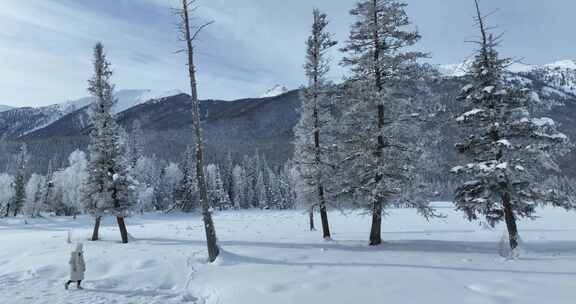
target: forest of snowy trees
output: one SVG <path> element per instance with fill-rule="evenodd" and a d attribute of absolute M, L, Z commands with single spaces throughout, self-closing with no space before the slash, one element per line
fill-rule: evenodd
<path fill-rule="evenodd" d="M 124 217 L 143 212 L 198 212 L 203 214 L 212 262 L 217 255 L 216 234 L 210 214 L 216 210 L 239 209 L 306 209 L 310 218 L 310 228 L 314 230 L 314 214 L 319 211 L 323 239 L 331 239 L 328 211 L 339 209 L 366 209 L 371 214 L 369 244 L 379 246 L 388 208 L 413 207 L 418 214 L 427 218 L 441 216 L 430 204 L 442 183 L 425 178 L 421 168 L 422 161 L 430 163 L 425 137 L 414 141 L 414 134 L 424 133 L 425 124 L 436 118 L 437 105 L 408 98 L 402 94 L 402 87 L 408 83 L 417 87 L 425 77 L 435 77 L 429 66 L 419 62 L 429 54 L 413 50 L 421 37 L 414 28 L 406 12 L 406 4 L 392 0 L 361 0 L 352 8 L 351 13 L 355 19 L 346 42 L 334 42 L 327 14 L 313 10 L 310 35 L 307 40 L 303 75 L 306 84 L 301 91 L 300 121 L 295 128 L 295 151 L 293 159 L 284 164 L 269 163 L 264 155 L 256 151 L 251 155 L 235 156 L 230 152 L 218 163 L 205 163 L 198 103 L 194 50 L 197 36 L 211 24 L 190 25 L 192 11 L 187 0 L 178 11 L 190 79 L 193 123 L 195 144 L 189 147 L 177 163 L 144 154 L 142 126 L 138 121 L 125 131 L 116 125 L 111 110 L 114 103 L 111 65 L 100 42 L 94 49 L 94 76 L 89 82 L 89 91 L 94 97 L 89 151 L 73 151 L 65 168 L 54 168 L 51 163 L 44 176 L 27 170 L 29 156 L 25 143 L 14 157 L 15 171 L 0 174 L 0 213 L 5 217 L 23 215 L 27 217 L 91 215 L 95 220 L 93 240 L 98 240 L 99 219 L 105 215 L 118 218 L 123 242 L 129 242 Z M 538 100 L 529 89 L 507 77 L 506 68 L 512 61 L 499 56 L 497 49 L 500 37 L 492 34 L 476 0 L 479 37 L 472 66 L 465 77 L 468 84 L 461 90 L 461 113 L 453 118 L 460 126 L 461 142 L 455 147 L 462 157 L 451 171 L 437 174 L 456 174 L 461 183 L 453 186 L 455 206 L 471 221 L 483 221 L 490 225 L 505 221 L 509 235 L 510 253 L 518 246 L 517 218 L 534 218 L 537 206 L 550 205 L 570 210 L 576 208 L 574 186 L 562 176 L 556 158 L 572 151 L 572 145 L 551 118 L 535 116 Z M 343 54 L 342 65 L 350 70 L 347 76 L 340 84 L 327 80 L 330 64 L 329 51 L 339 48 Z"/>

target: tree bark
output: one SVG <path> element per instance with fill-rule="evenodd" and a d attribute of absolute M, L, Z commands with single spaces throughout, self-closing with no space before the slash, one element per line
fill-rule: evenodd
<path fill-rule="evenodd" d="M 117 217 L 117 221 L 121 236 L 122 242 L 123 243 L 125 244 L 128 243 L 128 234 L 126 226 L 124 219 L 124 217 L 119 217 L 121 216 Z"/>
<path fill-rule="evenodd" d="M 331 236 L 329 227 L 328 218 L 325 200 L 324 195 L 323 186 L 319 184 L 319 188 L 320 206 L 319 205 L 320 212 L 322 225 L 323 233 L 323 238 L 326 239 L 331 239 Z"/>
<path fill-rule="evenodd" d="M 310 231 L 315 231 L 314 218 L 314 207 L 312 206 L 309 210 L 309 225 Z"/>
<path fill-rule="evenodd" d="M 93 232 L 91 240 L 94 241 L 100 240 L 99 239 L 99 230 L 101 221 L 101 217 L 99 216 L 95 218 L 95 223 Z"/>
<path fill-rule="evenodd" d="M 331 237 L 329 226 L 326 204 L 324 189 L 322 182 L 321 167 L 322 165 L 321 160 L 320 137 L 320 125 L 319 116 L 318 101 L 318 97 L 315 92 L 314 101 L 314 110 L 313 114 L 314 122 L 314 130 L 315 152 L 315 164 L 319 172 L 317 178 L 318 192 L 319 206 L 321 218 L 323 234 L 323 239 L 330 239 Z M 315 91 L 318 91 L 317 83 L 317 79 L 315 79 Z"/>
<path fill-rule="evenodd" d="M 374 9 L 373 16 L 374 27 L 373 28 L 373 39 L 374 55 L 373 53 L 374 82 L 375 88 L 378 93 L 377 98 L 383 98 L 379 95 L 384 90 L 382 70 L 380 66 L 380 52 L 383 47 L 380 42 L 378 27 L 377 1 L 373 0 L 372 4 Z M 370 246 L 376 246 L 381 244 L 381 227 L 383 203 L 383 199 L 381 196 L 377 195 L 373 203 L 372 214 L 372 223 L 370 235 Z M 380 166 L 383 160 L 384 152 L 384 138 L 382 133 L 384 128 L 384 105 L 382 100 L 377 100 L 377 120 L 378 126 L 377 145 L 375 154 L 378 166 Z M 377 173 L 375 177 L 375 181 L 377 184 L 381 182 L 383 178 L 382 174 Z"/>
<path fill-rule="evenodd" d="M 511 201 L 510 194 L 506 192 L 506 193 L 502 194 L 502 198 L 504 213 L 505 220 L 509 237 L 509 242 L 511 250 L 517 249 L 518 245 L 518 233 L 515 216 L 514 215 L 512 206 Z"/>
<path fill-rule="evenodd" d="M 199 104 L 196 78 L 195 73 L 193 40 L 199 32 L 206 24 L 198 28 L 194 35 L 190 32 L 189 13 L 188 8 L 189 0 L 182 0 L 182 15 L 184 39 L 187 47 L 188 63 L 188 71 L 190 84 L 192 105 L 192 118 L 196 141 L 196 171 L 201 205 L 206 237 L 208 253 L 210 262 L 214 262 L 219 254 L 219 249 L 217 243 L 216 233 L 210 210 L 208 198 L 206 181 L 204 172 L 203 151 L 203 139 L 201 127 Z"/>
<path fill-rule="evenodd" d="M 381 236 L 381 232 L 382 210 L 382 202 L 379 198 L 373 203 L 372 218 L 372 223 L 370 235 L 370 246 L 375 246 L 380 245 L 382 241 Z"/>

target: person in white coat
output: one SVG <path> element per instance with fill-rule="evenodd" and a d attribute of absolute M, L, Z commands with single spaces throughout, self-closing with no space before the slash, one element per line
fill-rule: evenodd
<path fill-rule="evenodd" d="M 84 278 L 84 273 L 86 269 L 85 262 L 83 256 L 83 243 L 78 243 L 75 250 L 71 252 L 71 255 L 69 263 L 70 267 L 70 279 L 65 285 L 65 289 L 68 289 L 70 283 L 75 282 L 77 283 L 77 288 L 82 290 L 81 283 Z"/>

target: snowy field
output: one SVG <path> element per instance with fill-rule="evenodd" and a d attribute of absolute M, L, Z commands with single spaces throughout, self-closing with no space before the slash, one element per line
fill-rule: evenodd
<path fill-rule="evenodd" d="M 85 290 L 63 290 L 68 274 L 68 258 L 72 245 L 66 243 L 67 230 L 72 230 L 73 240 L 87 239 L 91 231 L 89 217 L 40 219 L 25 225 L 22 219 L 1 219 L 0 227 L 0 304 L 48 303 L 52 304 L 77 303 L 220 303 L 224 304 L 295 303 L 471 303 L 575 303 L 576 287 L 576 222 L 572 215 L 561 210 L 543 210 L 539 214 L 543 217 L 533 222 L 523 221 L 518 224 L 524 243 L 524 251 L 518 260 L 504 260 L 497 255 L 498 243 L 504 228 L 488 229 L 464 221 L 461 214 L 444 207 L 441 211 L 449 217 L 426 222 L 411 210 L 394 210 L 384 222 L 383 245 L 373 248 L 367 246 L 369 215 L 329 213 L 334 241 L 322 241 L 320 232 L 307 232 L 307 216 L 301 211 L 234 211 L 215 214 L 215 221 L 223 254 L 215 264 L 206 264 L 204 233 L 199 216 L 149 214 L 128 219 L 129 230 L 133 238 L 128 245 L 118 244 L 119 234 L 111 218 L 106 219 L 102 230 L 103 242 L 85 242 L 86 273 Z"/>

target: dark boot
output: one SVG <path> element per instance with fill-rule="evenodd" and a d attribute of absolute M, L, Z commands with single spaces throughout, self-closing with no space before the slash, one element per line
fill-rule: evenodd
<path fill-rule="evenodd" d="M 77 282 L 77 289 L 78 289 L 82 290 L 83 288 L 81 286 L 81 282 L 83 281 L 80 280 L 78 281 Z"/>

